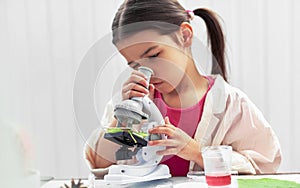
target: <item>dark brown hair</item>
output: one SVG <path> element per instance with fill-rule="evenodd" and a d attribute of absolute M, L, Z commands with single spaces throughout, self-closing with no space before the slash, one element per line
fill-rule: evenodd
<path fill-rule="evenodd" d="M 113 39 L 113 43 L 116 44 L 120 40 L 125 38 L 130 35 L 143 30 L 150 29 L 156 29 L 161 35 L 171 34 L 177 31 L 182 22 L 189 22 L 190 17 L 186 10 L 183 8 L 177 0 L 125 0 L 123 4 L 119 8 L 112 23 Z M 210 10 L 204 8 L 200 8 L 193 11 L 195 15 L 201 17 L 204 21 L 206 25 L 208 34 L 208 41 L 210 41 L 210 45 L 213 56 L 212 62 L 212 74 L 221 74 L 227 82 L 227 74 L 225 60 L 225 43 L 222 29 L 215 13 Z M 126 27 L 126 26 L 138 23 L 148 23 L 149 24 L 142 24 L 131 27 Z M 164 24 L 170 24 L 167 26 Z"/>

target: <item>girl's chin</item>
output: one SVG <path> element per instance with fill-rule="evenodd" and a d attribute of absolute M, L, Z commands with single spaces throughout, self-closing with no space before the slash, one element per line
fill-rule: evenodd
<path fill-rule="evenodd" d="M 163 82 L 161 82 L 159 83 L 153 84 L 156 90 L 157 90 L 161 93 L 165 93 L 168 92 L 169 87 L 167 86 L 169 85 Z"/>
<path fill-rule="evenodd" d="M 168 91 L 166 87 L 161 87 L 159 88 L 155 88 L 155 90 L 162 94 L 165 94 L 170 93 L 169 89 Z"/>
<path fill-rule="evenodd" d="M 155 84 L 153 84 L 155 88 L 155 90 L 156 90 L 161 93 L 164 94 L 166 94 L 172 92 L 172 90 L 175 88 L 170 87 L 170 85 L 163 82 Z"/>

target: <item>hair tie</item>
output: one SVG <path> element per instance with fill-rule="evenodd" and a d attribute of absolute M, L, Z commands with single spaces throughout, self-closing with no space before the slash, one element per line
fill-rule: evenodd
<path fill-rule="evenodd" d="M 193 10 L 186 10 L 187 13 L 189 18 L 192 20 L 193 20 L 195 16 Z"/>

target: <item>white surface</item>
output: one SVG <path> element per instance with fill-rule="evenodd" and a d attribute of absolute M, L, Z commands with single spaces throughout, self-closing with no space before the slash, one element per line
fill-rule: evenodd
<path fill-rule="evenodd" d="M 206 188 L 208 187 L 207 184 L 200 182 L 186 182 L 182 183 L 179 183 L 173 186 L 173 188 Z"/>
<path fill-rule="evenodd" d="M 144 183 L 131 184 L 125 185 L 108 185 L 102 180 L 96 180 L 95 184 L 95 188 L 106 187 L 115 187 L 126 188 L 124 187 L 136 188 L 140 187 L 147 188 L 192 188 L 196 187 L 201 188 L 205 188 L 208 186 L 207 185 L 204 181 L 204 175 L 202 180 L 195 181 L 188 178 L 182 177 L 176 177 L 168 179 L 162 180 L 152 181 Z M 237 177 L 233 176 L 232 179 L 232 184 L 229 188 L 235 188 L 237 187 L 237 183 L 236 178 L 247 179 L 273 178 L 276 179 L 294 181 L 300 184 L 300 175 L 266 175 L 264 176 L 239 176 Z M 55 180 L 49 182 L 41 187 L 42 188 L 54 188 L 62 186 L 65 182 L 68 186 L 70 184 L 70 180 L 66 181 L 67 180 Z M 83 180 L 85 181 L 81 181 L 86 185 L 88 185 L 88 180 Z"/>
<path fill-rule="evenodd" d="M 114 165 L 109 168 L 109 170 L 108 174 L 104 176 L 105 183 L 106 182 L 110 184 L 124 184 L 140 182 L 153 180 L 170 178 L 171 176 L 169 169 L 167 165 L 159 165 L 154 167 L 154 169 L 151 167 L 152 170 L 151 173 L 147 172 L 147 175 L 143 175 L 142 177 L 141 175 L 135 176 L 138 174 L 144 174 L 143 166 L 131 166 L 131 167 L 127 165 Z M 126 169 L 126 170 L 125 174 L 121 173 L 122 169 Z"/>
<path fill-rule="evenodd" d="M 76 0 L 72 1 L 60 0 L 29 0 L 25 1 L 11 0 L 0 0 L 0 9 L 0 117 L 6 121 L 23 126 L 31 133 L 34 141 L 36 168 L 40 170 L 41 174 L 59 178 L 78 177 L 84 177 L 88 174 L 88 170 L 82 158 L 82 148 L 85 137 L 96 125 L 86 123 L 86 128 L 82 131 L 83 137 L 79 132 L 74 121 L 72 102 L 72 90 L 75 73 L 80 61 L 90 46 L 97 40 L 109 32 L 114 13 L 122 0 L 102 1 L 90 0 L 84 1 Z M 279 136 L 283 151 L 282 171 L 295 171 L 300 169 L 299 157 L 300 131 L 300 98 L 299 75 L 300 67 L 300 34 L 300 1 L 294 0 L 287 1 L 283 0 L 246 0 L 242 1 L 230 0 L 219 1 L 215 0 L 202 0 L 198 1 L 180 0 L 187 9 L 192 9 L 198 7 L 208 7 L 213 9 L 223 18 L 228 48 L 228 58 L 231 64 L 232 83 L 246 92 L 253 101 L 263 112 Z M 103 105 L 111 95 L 99 88 L 96 90 L 100 117 L 103 110 Z M 194 24 L 199 28 L 195 34 L 205 41 L 205 35 L 200 24 L 195 20 Z M 115 77 L 120 70 L 109 67 L 107 74 L 110 78 Z M 114 83 L 104 79 L 102 88 L 111 88 Z M 123 59 L 115 62 L 124 65 Z"/>

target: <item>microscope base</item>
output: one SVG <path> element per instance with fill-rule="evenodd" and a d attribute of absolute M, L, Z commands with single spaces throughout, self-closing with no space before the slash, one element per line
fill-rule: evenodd
<path fill-rule="evenodd" d="M 171 176 L 168 166 L 161 164 L 160 165 L 156 165 L 149 168 L 145 168 L 144 166 L 140 166 L 120 165 L 113 165 L 109 168 L 109 172 L 108 174 L 104 176 L 104 179 L 107 183 L 112 184 L 125 184 L 141 182 L 149 181 L 154 180 L 170 178 Z M 151 170 L 150 173 L 147 171 Z"/>

